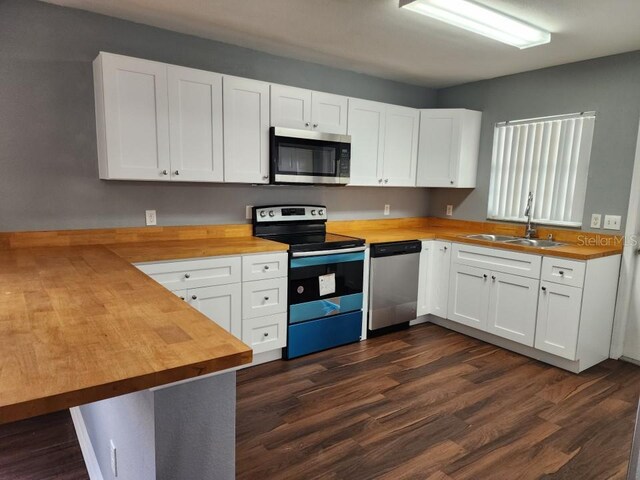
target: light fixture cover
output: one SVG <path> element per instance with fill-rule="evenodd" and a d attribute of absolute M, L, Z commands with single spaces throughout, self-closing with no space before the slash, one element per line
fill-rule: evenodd
<path fill-rule="evenodd" d="M 400 7 L 450 24 L 513 46 L 523 49 L 545 44 L 550 42 L 551 36 L 549 32 L 534 26 L 528 23 L 493 9 L 469 0 L 400 0 Z"/>

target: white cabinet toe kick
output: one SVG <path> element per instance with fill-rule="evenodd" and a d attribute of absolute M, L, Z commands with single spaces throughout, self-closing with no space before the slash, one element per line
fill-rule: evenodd
<path fill-rule="evenodd" d="M 418 301 L 418 313 L 423 316 L 414 324 L 428 319 L 439 325 L 576 373 L 580 372 L 608 358 L 609 352 L 621 255 L 616 255 L 583 261 L 523 253 L 479 246 L 437 241 L 424 241 L 421 259 Z"/>

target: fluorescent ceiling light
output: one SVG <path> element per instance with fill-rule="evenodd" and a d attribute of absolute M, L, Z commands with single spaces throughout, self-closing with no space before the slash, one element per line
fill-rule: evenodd
<path fill-rule="evenodd" d="M 493 39 L 522 49 L 549 43 L 551 35 L 546 31 L 515 18 L 469 0 L 400 0 L 400 7 L 410 10 Z"/>

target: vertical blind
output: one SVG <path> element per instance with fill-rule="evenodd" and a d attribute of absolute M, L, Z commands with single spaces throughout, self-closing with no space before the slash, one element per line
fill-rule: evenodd
<path fill-rule="evenodd" d="M 595 120 L 595 112 L 575 114 L 507 122 L 496 124 L 494 134 L 488 214 L 489 219 L 520 221 L 526 220 L 524 213 L 529 192 L 534 194 L 532 222 L 572 226 L 581 226 L 582 222 L 590 156 Z"/>

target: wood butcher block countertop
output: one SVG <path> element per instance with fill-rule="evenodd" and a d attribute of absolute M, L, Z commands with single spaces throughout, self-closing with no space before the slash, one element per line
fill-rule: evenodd
<path fill-rule="evenodd" d="M 135 268 L 131 263 L 224 255 L 285 251 L 289 246 L 252 237 L 250 225 L 127 228 L 94 230 L 0 233 L 0 424 L 186 379 L 248 363 L 253 359 L 250 348 Z M 538 229 L 540 239 L 552 232 L 556 239 L 569 245 L 546 249 L 501 244 L 465 238 L 469 233 L 495 233 L 522 236 L 522 225 L 469 222 L 431 218 L 329 222 L 327 228 L 331 232 L 364 238 L 369 243 L 417 239 L 440 239 L 583 260 L 622 253 L 621 237 L 585 233 L 568 230 Z"/>
<path fill-rule="evenodd" d="M 288 246 L 248 236 L 160 241 L 153 239 L 136 243 L 121 242 L 106 245 L 26 246 L 46 242 L 41 235 L 0 234 L 0 278 L 0 424 L 211 373 L 251 362 L 253 350 L 134 267 L 130 262 L 288 250 Z M 113 242 L 115 238 L 105 237 L 103 243 Z M 71 244 L 84 242 L 66 240 Z"/>

